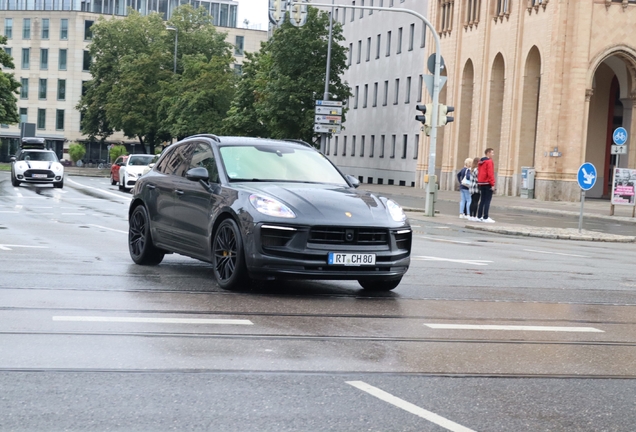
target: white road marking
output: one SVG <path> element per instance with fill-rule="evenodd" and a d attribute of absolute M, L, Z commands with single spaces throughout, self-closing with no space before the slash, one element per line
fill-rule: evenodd
<path fill-rule="evenodd" d="M 0 211 L 0 213 L 9 213 L 16 214 L 20 212 L 16 211 Z"/>
<path fill-rule="evenodd" d="M 13 250 L 10 248 L 49 248 L 46 246 L 39 246 L 19 245 L 12 245 L 0 244 L 0 250 L 4 250 L 6 251 Z"/>
<path fill-rule="evenodd" d="M 121 233 L 128 234 L 128 231 L 119 230 L 106 227 L 94 224 L 88 224 L 86 225 L 96 227 L 98 228 L 112 231 Z"/>
<path fill-rule="evenodd" d="M 63 215 L 69 215 L 80 216 L 84 216 L 87 214 L 83 213 L 60 213 Z"/>
<path fill-rule="evenodd" d="M 132 323 L 157 323 L 180 324 L 216 324 L 239 325 L 254 325 L 250 320 L 238 319 L 202 319 L 180 318 L 157 318 L 135 317 L 114 317 L 92 316 L 53 316 L 52 321 L 81 322 L 109 322 Z"/>
<path fill-rule="evenodd" d="M 590 327 L 567 327 L 545 326 L 530 326 L 508 325 L 481 325 L 459 324 L 437 324 L 429 323 L 431 324 L 423 324 L 429 328 L 438 329 L 451 329 L 455 330 L 459 329 L 464 330 L 492 330 L 515 331 L 541 331 L 564 332 L 603 332 L 605 331 Z"/>
<path fill-rule="evenodd" d="M 548 254 L 560 255 L 564 256 L 579 257 L 589 258 L 589 256 L 580 255 L 574 254 L 561 253 L 555 252 L 544 251 L 528 249 L 524 249 L 524 251 L 539 253 Z"/>
<path fill-rule="evenodd" d="M 15 192 L 16 190 L 16 195 L 21 198 L 24 196 L 19 192 L 18 188 L 14 188 Z"/>
<path fill-rule="evenodd" d="M 101 193 L 107 194 L 130 202 L 131 198 L 118 194 L 103 190 L 99 188 L 89 186 L 76 182 L 69 178 L 67 180 L 79 186 L 95 190 Z"/>
<path fill-rule="evenodd" d="M 467 264 L 471 265 L 486 266 L 494 261 L 482 260 L 465 260 L 451 259 L 435 257 L 427 256 L 416 256 L 411 258 L 414 260 L 433 261 L 442 261 L 458 263 Z"/>
<path fill-rule="evenodd" d="M 467 244 L 472 244 L 472 242 L 468 242 L 462 241 L 452 240 L 442 239 L 431 237 L 418 235 L 419 238 L 427 239 L 435 241 L 452 243 Z"/>
<path fill-rule="evenodd" d="M 393 405 L 397 407 L 453 432 L 476 432 L 473 430 L 465 427 L 430 411 L 424 409 L 384 391 L 368 384 L 362 381 L 347 381 L 346 383 L 363 391 L 377 398 Z"/>

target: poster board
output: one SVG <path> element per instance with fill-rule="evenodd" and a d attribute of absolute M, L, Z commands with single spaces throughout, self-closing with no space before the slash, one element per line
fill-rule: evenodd
<path fill-rule="evenodd" d="M 619 168 L 615 168 L 612 182 L 611 205 L 620 205 L 635 206 L 636 169 Z"/>

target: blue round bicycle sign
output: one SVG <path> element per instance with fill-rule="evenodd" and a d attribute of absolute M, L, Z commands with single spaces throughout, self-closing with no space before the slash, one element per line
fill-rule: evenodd
<path fill-rule="evenodd" d="M 578 185 L 582 190 L 586 191 L 590 189 L 595 185 L 597 177 L 597 173 L 596 169 L 593 164 L 585 162 L 579 169 L 577 176 Z"/>
<path fill-rule="evenodd" d="M 621 127 L 618 127 L 613 133 L 613 143 L 620 146 L 623 145 L 627 142 L 628 134 L 625 128 Z"/>

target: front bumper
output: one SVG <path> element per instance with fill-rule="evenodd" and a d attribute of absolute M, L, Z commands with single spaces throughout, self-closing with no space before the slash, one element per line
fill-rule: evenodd
<path fill-rule="evenodd" d="M 36 169 L 29 169 L 23 172 L 17 172 L 15 176 L 18 181 L 28 183 L 53 183 L 61 181 L 63 177 L 63 173 L 56 173 L 52 170 Z"/>
<path fill-rule="evenodd" d="M 332 232 L 316 234 L 318 227 L 282 226 L 267 224 L 256 224 L 245 244 L 245 254 L 247 267 L 251 277 L 258 279 L 277 278 L 304 279 L 351 280 L 366 278 L 390 278 L 403 276 L 409 268 L 412 234 L 410 227 L 390 228 L 346 227 L 328 227 Z M 328 265 L 328 252 L 349 253 L 366 253 L 375 254 L 376 260 L 374 265 L 344 266 Z M 346 239 L 346 232 L 353 232 L 351 240 Z M 338 230 L 342 231 L 342 236 L 338 235 Z"/>

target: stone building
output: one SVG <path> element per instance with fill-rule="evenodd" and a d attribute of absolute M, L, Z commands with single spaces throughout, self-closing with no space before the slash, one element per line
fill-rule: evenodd
<path fill-rule="evenodd" d="M 636 99 L 636 40 L 633 35 L 636 18 L 636 0 L 430 0 L 427 16 L 439 32 L 448 81 L 440 95 L 440 103 L 455 106 L 455 122 L 439 129 L 436 162 L 441 190 L 456 188 L 455 174 L 467 157 L 483 156 L 484 148 L 495 148 L 494 162 L 497 179 L 497 194 L 519 195 L 522 167 L 534 167 L 536 171 L 535 197 L 544 200 L 579 200 L 580 193 L 575 176 L 582 162 L 592 162 L 598 170 L 596 186 L 586 194 L 591 197 L 608 197 L 613 166 L 636 168 L 636 117 L 632 114 Z M 627 153 L 618 158 L 610 153 L 613 129 L 624 126 L 629 133 Z M 416 181 L 419 187 L 428 168 L 428 137 L 421 136 Z M 434 51 L 434 43 L 428 43 L 427 56 Z"/>

